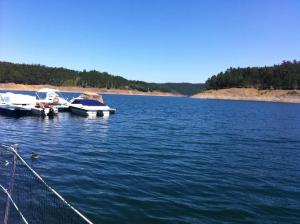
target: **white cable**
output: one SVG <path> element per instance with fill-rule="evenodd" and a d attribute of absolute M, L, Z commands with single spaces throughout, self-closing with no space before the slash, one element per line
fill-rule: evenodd
<path fill-rule="evenodd" d="M 11 196 L 7 190 L 8 189 L 5 189 L 0 183 L 0 186 L 2 189 L 6 194 L 14 206 L 17 211 L 20 215 L 22 219 L 24 222 L 24 223 L 28 224 L 27 220 L 25 218 L 15 203 Z"/>
<path fill-rule="evenodd" d="M 75 208 L 70 204 L 57 192 L 46 183 L 39 174 L 30 167 L 27 163 L 12 146 L 9 146 L 9 147 L 21 161 L 36 177 L 51 191 L 60 199 L 70 208 L 89 224 L 94 224 L 91 221 Z"/>

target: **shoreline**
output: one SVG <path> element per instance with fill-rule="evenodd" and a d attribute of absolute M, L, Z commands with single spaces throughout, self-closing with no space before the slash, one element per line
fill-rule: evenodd
<path fill-rule="evenodd" d="M 0 90 L 15 91 L 37 91 L 42 88 L 49 88 L 56 89 L 62 92 L 78 92 L 80 93 L 85 92 L 89 92 L 103 94 L 108 94 L 125 95 L 129 95 L 150 96 L 167 96 L 178 97 L 182 97 L 183 95 L 178 94 L 161 92 L 157 91 L 149 92 L 143 92 L 136 90 L 117 89 L 95 88 L 87 87 L 87 88 L 72 86 L 64 86 L 42 85 L 27 85 L 23 84 L 7 83 L 0 83 Z"/>
<path fill-rule="evenodd" d="M 252 88 L 228 88 L 230 89 L 208 90 L 191 96 L 191 98 L 200 99 L 205 99 L 226 100 L 250 101 L 269 102 L 293 103 L 300 103 L 300 90 L 259 90 Z"/>

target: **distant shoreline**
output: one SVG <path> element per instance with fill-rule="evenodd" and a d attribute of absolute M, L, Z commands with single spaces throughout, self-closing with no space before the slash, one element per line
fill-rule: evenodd
<path fill-rule="evenodd" d="M 295 103 L 300 103 L 300 90 L 259 90 L 252 88 L 231 88 L 229 89 L 209 90 L 193 95 L 192 98 L 204 99 L 208 99 L 231 100 L 236 100 L 257 101 L 272 102 Z"/>
<path fill-rule="evenodd" d="M 182 96 L 184 95 L 169 93 L 161 92 L 157 91 L 149 92 L 144 92 L 136 90 L 126 89 L 115 89 L 97 88 L 93 88 L 87 87 L 87 88 L 72 86 L 64 86 L 42 85 L 27 85 L 23 84 L 7 83 L 0 83 L 0 90 L 17 91 L 37 91 L 42 88 L 51 88 L 56 89 L 62 92 L 90 92 L 104 94 L 108 94 L 127 95 L 131 95 L 152 96 L 170 96 L 177 97 Z"/>

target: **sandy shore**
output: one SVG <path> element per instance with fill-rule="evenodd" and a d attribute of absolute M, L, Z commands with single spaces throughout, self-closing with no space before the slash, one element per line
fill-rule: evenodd
<path fill-rule="evenodd" d="M 259 90 L 252 88 L 229 88 L 231 89 L 209 90 L 192 96 L 192 98 L 211 99 L 234 100 L 241 100 L 260 101 L 277 102 L 296 103 L 300 103 L 300 90 Z"/>
<path fill-rule="evenodd" d="M 86 88 L 70 86 L 62 86 L 42 85 L 29 85 L 10 83 L 0 83 L 0 90 L 10 90 L 31 91 L 36 91 L 42 88 L 50 88 L 57 89 L 63 92 L 90 92 L 104 94 L 112 94 L 129 95 L 133 95 L 154 96 L 182 96 L 178 94 L 167 93 L 155 91 L 151 92 L 143 92 L 135 90 L 115 89 L 95 88 Z"/>

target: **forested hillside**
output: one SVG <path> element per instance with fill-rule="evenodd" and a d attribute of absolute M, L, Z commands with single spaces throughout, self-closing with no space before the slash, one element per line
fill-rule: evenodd
<path fill-rule="evenodd" d="M 32 85 L 47 84 L 58 86 L 68 86 L 91 87 L 114 89 L 131 89 L 145 92 L 154 91 L 177 93 L 185 95 L 192 95 L 206 89 L 221 89 L 237 87 L 243 87 L 248 88 L 253 87 L 259 89 L 300 89 L 300 61 L 285 61 L 281 64 L 267 67 L 230 68 L 225 71 L 213 76 L 207 80 L 205 84 L 177 83 L 151 83 L 140 81 L 128 80 L 120 76 L 115 76 L 104 72 L 94 71 L 77 71 L 64 68 L 50 67 L 40 65 L 18 64 L 6 62 L 0 62 L 0 83 L 7 83 L 28 84 Z"/>
<path fill-rule="evenodd" d="M 206 89 L 220 89 L 236 87 L 247 87 L 245 88 L 253 87 L 259 89 L 300 89 L 300 61 L 293 60 L 295 61 L 285 61 L 281 64 L 268 67 L 258 67 L 236 68 L 231 68 L 226 71 L 213 76 L 206 81 Z"/>
<path fill-rule="evenodd" d="M 0 83 L 7 83 L 28 84 L 32 85 L 47 84 L 58 86 L 72 86 L 89 87 L 123 89 L 132 89 L 146 92 L 151 91 L 158 91 L 176 93 L 187 95 L 191 95 L 197 93 L 203 88 L 204 84 L 178 83 L 150 83 L 139 81 L 128 80 L 120 76 L 116 76 L 103 72 L 99 72 L 94 70 L 90 71 L 77 71 L 64 68 L 50 67 L 40 65 L 18 64 L 6 62 L 0 62 Z"/>

